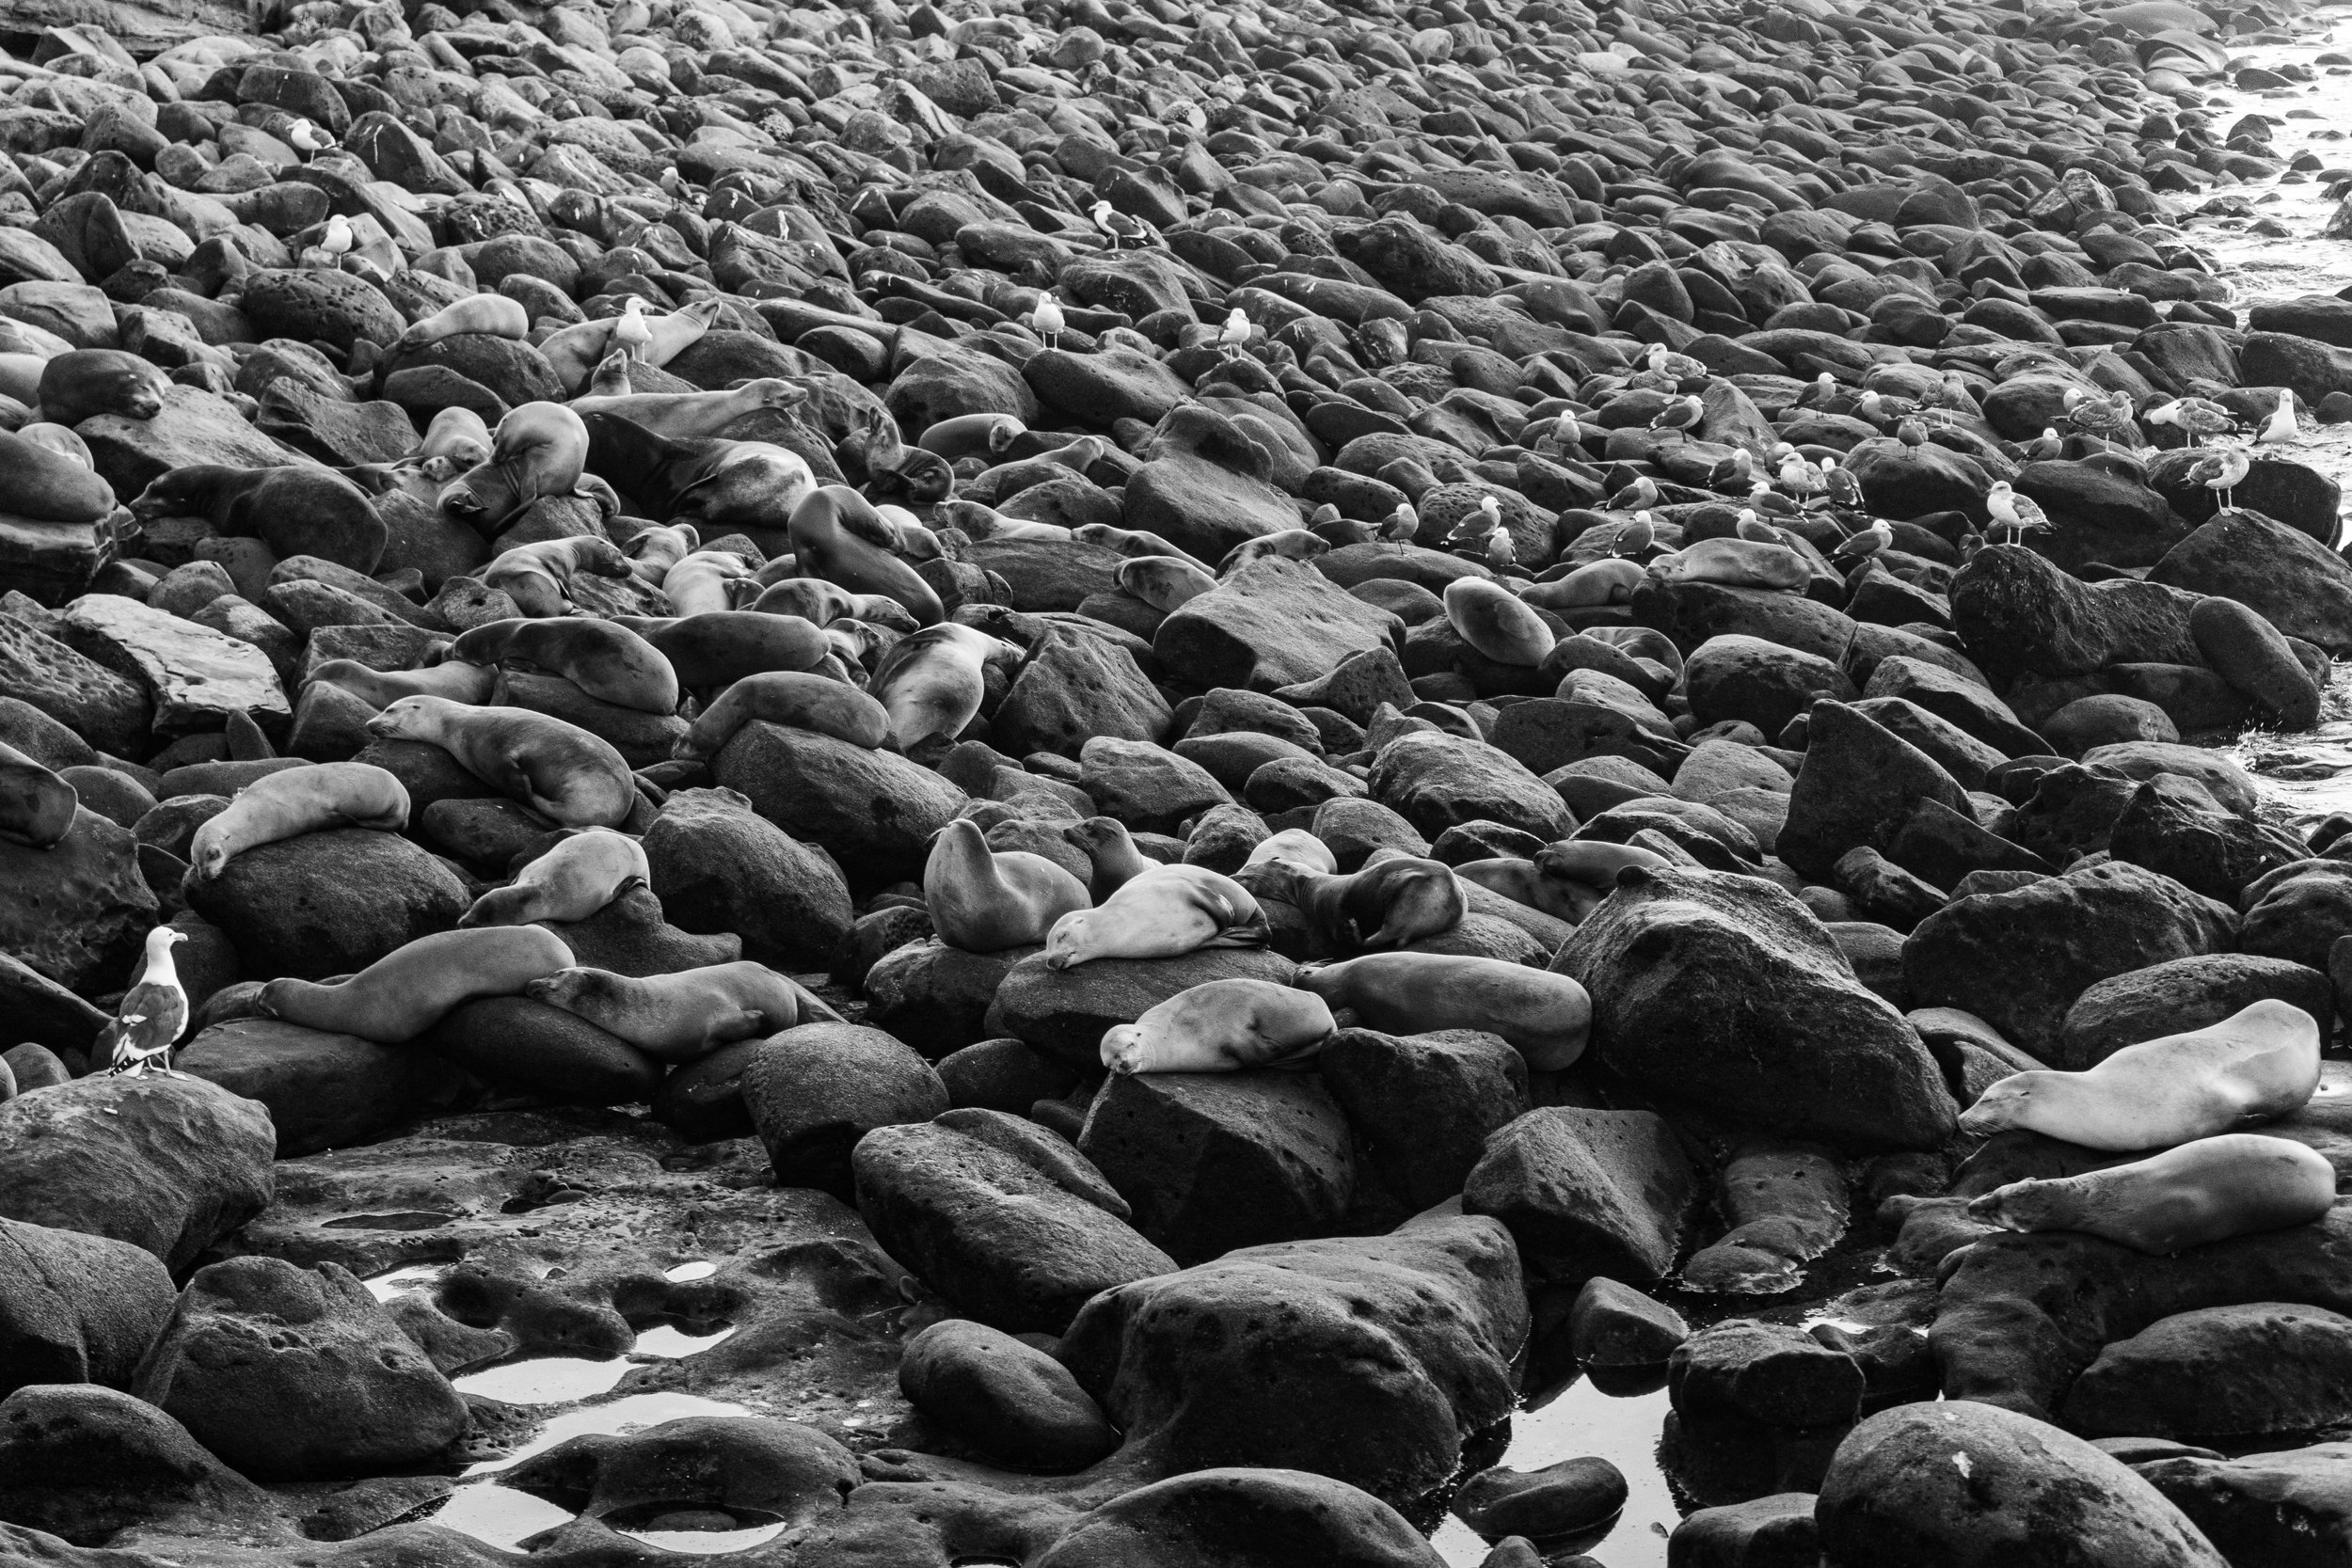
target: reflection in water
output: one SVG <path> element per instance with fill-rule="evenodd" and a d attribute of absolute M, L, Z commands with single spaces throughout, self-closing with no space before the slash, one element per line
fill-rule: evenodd
<path fill-rule="evenodd" d="M 681 1554 L 718 1555 L 760 1545 L 783 1533 L 787 1527 L 782 1522 L 743 1528 L 722 1530 L 636 1528 L 623 1531 L 628 1538 Z"/>
<path fill-rule="evenodd" d="M 1616 1465 L 1628 1481 L 1629 1499 L 1613 1530 L 1585 1552 L 1605 1568 L 1664 1568 L 1667 1536 L 1681 1515 L 1655 1453 L 1669 1402 L 1663 1388 L 1629 1398 L 1611 1398 L 1581 1378 L 1538 1409 L 1520 1411 L 1514 1417 L 1512 1441 L 1500 1465 L 1514 1471 L 1534 1470 L 1572 1458 L 1597 1454 Z M 1432 1541 L 1451 1568 L 1476 1568 L 1489 1549 L 1464 1525 L 1449 1516 Z"/>
<path fill-rule="evenodd" d="M 405 1266 L 361 1281 L 377 1301 L 388 1302 L 399 1295 L 429 1286 L 442 1275 L 449 1265 L 440 1263 L 427 1263 Z"/>
<path fill-rule="evenodd" d="M 720 1265 L 710 1261 L 692 1261 L 678 1265 L 665 1272 L 663 1278 L 674 1283 L 690 1282 L 706 1278 L 716 1273 Z"/>
<path fill-rule="evenodd" d="M 453 1385 L 461 1393 L 479 1395 L 516 1404 L 548 1404 L 588 1399 L 611 1390 L 636 1365 L 624 1358 L 595 1360 L 573 1357 L 543 1357 L 504 1364 L 455 1379 Z"/>

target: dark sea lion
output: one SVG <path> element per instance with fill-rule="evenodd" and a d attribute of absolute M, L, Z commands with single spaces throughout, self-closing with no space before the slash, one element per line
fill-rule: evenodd
<path fill-rule="evenodd" d="M 499 422 L 488 459 L 465 473 L 441 495 L 442 512 L 487 536 L 494 535 L 506 520 L 542 497 L 571 495 L 580 491 L 590 440 L 579 416 L 561 404 L 535 401 L 513 409 Z"/>
<path fill-rule="evenodd" d="M 668 659 L 642 637 L 610 620 L 581 616 L 564 616 L 540 619 L 516 618 L 489 623 L 462 633 L 449 651 L 453 658 L 475 665 L 520 661 L 565 678 L 596 700 L 644 712 L 669 715 L 677 708 L 680 684 Z"/>
<path fill-rule="evenodd" d="M 1328 946 L 1336 951 L 1386 950 L 1445 933 L 1459 925 L 1468 910 L 1467 897 L 1452 868 L 1438 861 L 1399 856 L 1370 864 L 1351 876 L 1327 876 L 1279 857 L 1261 863 L 1255 886 L 1297 907 Z"/>
<path fill-rule="evenodd" d="M 793 506 L 816 486 L 805 461 L 785 448 L 769 443 L 666 437 L 613 412 L 591 412 L 583 420 L 589 437 L 589 470 L 641 504 L 656 522 L 691 522 L 705 539 L 740 531 L 771 555 L 789 547 L 785 538 Z"/>
<path fill-rule="evenodd" d="M 318 466 L 302 464 L 264 468 L 241 468 L 219 464 L 174 468 L 156 478 L 129 506 L 133 519 L 142 524 L 175 515 L 203 517 L 222 535 L 260 538 L 280 560 L 306 553 L 368 574 L 376 568 L 389 535 L 371 499 L 343 476 Z"/>
<path fill-rule="evenodd" d="M 37 396 L 42 419 L 70 427 L 98 414 L 116 414 L 137 420 L 151 420 L 162 409 L 169 381 L 159 367 L 136 355 L 111 349 L 84 349 L 59 354 L 48 360 L 40 372 Z"/>
<path fill-rule="evenodd" d="M 751 610 L 711 610 L 681 618 L 615 617 L 615 623 L 638 633 L 669 661 L 680 686 L 691 689 L 718 686 L 767 672 L 803 672 L 815 668 L 830 648 L 819 627 L 796 615 Z"/>
<path fill-rule="evenodd" d="M 605 739 L 564 721 L 518 707 L 469 706 L 436 697 L 415 696 L 397 701 L 367 722 L 368 734 L 378 738 L 415 740 L 439 746 L 474 775 L 559 827 L 614 827 L 626 820 L 638 799 L 634 777 L 621 754 Z"/>
<path fill-rule="evenodd" d="M 859 594 L 881 594 L 898 601 L 925 627 L 942 622 L 945 612 L 936 593 L 898 554 L 898 534 L 863 497 L 842 486 L 825 486 L 815 491 L 793 508 L 789 522 L 790 544 L 803 575 L 821 578 Z"/>

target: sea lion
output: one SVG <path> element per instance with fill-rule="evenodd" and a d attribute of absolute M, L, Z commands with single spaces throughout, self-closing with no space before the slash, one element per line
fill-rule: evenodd
<path fill-rule="evenodd" d="M 833 622 L 822 630 L 836 657 L 847 666 L 873 669 L 881 657 L 903 640 L 903 635 L 880 625 L 853 620 Z"/>
<path fill-rule="evenodd" d="M 574 574 L 583 570 L 596 576 L 622 578 L 632 575 L 626 558 L 610 540 L 598 535 L 580 535 L 516 546 L 501 553 L 478 575 L 485 585 L 505 591 L 529 619 L 560 617 L 572 608 L 567 587 Z"/>
<path fill-rule="evenodd" d="M 739 419 L 765 409 L 787 409 L 805 402 L 809 394 L 804 388 L 777 377 L 755 379 L 729 390 L 662 394 L 585 395 L 572 400 L 569 406 L 581 416 L 599 411 L 624 418 L 650 432 L 671 439 L 715 438 Z"/>
<path fill-rule="evenodd" d="M 2087 1070 L 2026 1070 L 1990 1085 L 1961 1118 L 1962 1131 L 1981 1135 L 2006 1129 L 2025 1129 L 2090 1148 L 2118 1152 L 2165 1148 L 2262 1124 L 2296 1111 L 2312 1098 L 2319 1084 L 2322 1048 L 2319 1028 L 2311 1015 L 2287 1003 L 2266 998 L 2214 1024 L 2122 1048 Z"/>
<path fill-rule="evenodd" d="M 1111 549 L 1126 558 L 1162 556 L 1175 558 L 1215 578 L 1215 573 L 1208 563 L 1183 550 L 1154 532 L 1123 529 L 1107 524 L 1095 523 L 1081 525 L 1068 531 L 1078 541 Z"/>
<path fill-rule="evenodd" d="M 2335 1172 L 2328 1159 L 2304 1144 L 2257 1133 L 2230 1133 L 2186 1143 L 2141 1160 L 2066 1178 L 2017 1180 L 1973 1200 L 1966 1211 L 1971 1218 L 2016 1231 L 2073 1230 L 2090 1234 L 2145 1253 L 2165 1255 L 2242 1235 L 2312 1223 L 2327 1215 L 2335 1204 Z"/>
<path fill-rule="evenodd" d="M 0 495 L 8 514 L 39 523 L 97 524 L 115 509 L 116 498 L 111 485 L 71 456 L 22 433 L 0 432 Z M 24 430 L 58 428 L 28 426 Z"/>
<path fill-rule="evenodd" d="M 538 347 L 554 370 L 560 385 L 575 394 L 587 382 L 601 360 L 615 349 L 614 333 L 623 328 L 624 316 L 618 315 L 567 325 L 548 337 Z M 656 367 L 664 365 L 707 333 L 723 306 L 718 299 L 705 299 L 663 315 L 638 318 L 650 336 L 635 349 L 638 362 Z"/>
<path fill-rule="evenodd" d="M 818 667 L 830 646 L 818 627 L 797 616 L 741 610 L 709 610 L 682 618 L 614 617 L 615 623 L 638 633 L 668 660 L 681 688 L 712 688 L 762 673 L 808 671 Z"/>
<path fill-rule="evenodd" d="M 332 659 L 320 664 L 310 679 L 336 686 L 379 709 L 408 696 L 424 695 L 440 697 L 469 705 L 486 705 L 497 683 L 496 668 L 451 660 L 421 670 L 380 672 L 352 659 Z"/>
<path fill-rule="evenodd" d="M 502 418 L 493 436 L 490 456 L 453 483 L 440 496 L 440 511 L 487 537 L 494 536 L 507 520 L 543 497 L 580 494 L 588 451 L 588 434 L 579 415 L 561 404 L 532 401 L 513 409 Z"/>
<path fill-rule="evenodd" d="M 390 347 L 393 355 L 410 355 L 437 341 L 461 334 L 480 334 L 519 341 L 527 338 L 531 328 L 530 313 L 522 302 L 499 293 L 480 293 L 464 297 L 404 329 Z"/>
<path fill-rule="evenodd" d="M 1296 907 L 1327 946 L 1337 951 L 1381 951 L 1453 931 L 1468 911 L 1467 896 L 1451 867 L 1433 860 L 1398 856 L 1369 864 L 1351 876 L 1326 875 L 1279 857 L 1261 863 L 1252 885 Z"/>
<path fill-rule="evenodd" d="M 1553 580 L 1531 585 L 1521 596 L 1522 604 L 1557 612 L 1629 603 L 1633 593 L 1647 577 L 1645 568 L 1635 561 L 1613 558 L 1589 563 Z"/>
<path fill-rule="evenodd" d="M 1708 582 L 1727 586 L 1803 592 L 1811 579 L 1812 567 L 1798 552 L 1774 544 L 1734 537 L 1719 537 L 1701 541 L 1653 560 L 1646 566 L 1647 575 L 1660 580 Z"/>
<path fill-rule="evenodd" d="M 1216 588 L 1216 579 L 1211 573 L 1172 556 L 1141 556 L 1123 559 L 1115 571 L 1115 579 L 1121 590 L 1165 614 Z"/>
<path fill-rule="evenodd" d="M 51 421 L 36 420 L 21 426 L 14 434 L 21 438 L 66 458 L 83 469 L 95 472 L 95 458 L 86 441 L 71 428 Z M 16 492 L 10 491 L 11 503 L 18 499 Z M 20 510 L 14 515 L 28 515 Z"/>
<path fill-rule="evenodd" d="M 1087 854 L 1090 863 L 1089 895 L 1094 904 L 1102 904 L 1120 886 L 1164 863 L 1146 857 L 1136 848 L 1125 825 L 1108 816 L 1094 816 L 1062 827 L 1062 837 Z"/>
<path fill-rule="evenodd" d="M 1337 862 L 1327 845 L 1306 829 L 1291 828 L 1273 834 L 1253 846 L 1245 861 L 1243 870 L 1276 860 L 1283 860 L 1309 870 L 1328 875 L 1337 872 Z"/>
<path fill-rule="evenodd" d="M 407 825 L 411 801 L 401 780 L 387 769 L 370 764 L 345 761 L 307 765 L 266 774 L 243 787 L 224 809 L 199 826 L 192 839 L 189 859 L 195 877 L 207 880 L 217 878 L 230 859 L 248 849 L 310 832 L 350 827 L 398 832 Z"/>
<path fill-rule="evenodd" d="M 275 978 L 263 986 L 252 1005 L 262 1016 L 389 1045 L 404 1043 L 421 1035 L 458 1005 L 474 998 L 520 994 L 529 982 L 561 971 L 575 962 L 570 949 L 554 932 L 536 925 L 485 927 L 435 933 L 412 940 L 349 978 L 326 985 L 294 978 Z"/>
<path fill-rule="evenodd" d="M 79 796 L 72 784 L 43 764 L 14 748 L 0 743 L 0 839 L 47 850 L 64 839 L 72 829 L 79 805 Z"/>
<path fill-rule="evenodd" d="M 1327 552 L 1331 548 L 1330 542 L 1306 529 L 1291 529 L 1251 538 L 1233 547 L 1218 563 L 1216 575 L 1221 578 L 1228 578 L 1244 566 L 1259 560 L 1274 557 L 1303 562 Z"/>
<path fill-rule="evenodd" d="M 132 518 L 142 525 L 166 517 L 201 516 L 219 535 L 260 538 L 279 560 L 307 553 L 362 573 L 373 573 L 389 540 L 389 531 L 367 495 L 344 477 L 322 467 L 306 464 L 257 468 L 200 464 L 171 469 L 156 477 L 130 505 Z"/>
<path fill-rule="evenodd" d="M 992 458 L 1000 456 L 1025 429 L 1024 422 L 1010 414 L 980 413 L 956 416 L 934 422 L 924 429 L 916 443 L 919 448 L 953 462 L 969 457 Z"/>
<path fill-rule="evenodd" d="M 910 753 L 919 745 L 934 736 L 956 739 L 977 716 L 985 692 L 985 667 L 992 661 L 1018 662 L 1024 655 L 1015 645 L 973 627 L 943 621 L 898 641 L 874 668 L 867 689 L 887 713 L 891 734 L 899 751 Z"/>
<path fill-rule="evenodd" d="M 1680 652 L 1665 634 L 1651 627 L 1604 625 L 1585 628 L 1582 634 L 1609 643 L 1622 650 L 1629 657 L 1658 664 L 1669 683 L 1679 674 L 1684 665 Z"/>
<path fill-rule="evenodd" d="M 1591 1022 L 1591 999 L 1582 986 L 1571 977 L 1496 958 L 1389 951 L 1336 962 L 1308 964 L 1298 969 L 1293 984 L 1319 994 L 1336 1010 L 1351 1011 L 1362 1026 L 1400 1036 L 1458 1028 L 1493 1032 L 1519 1050 L 1531 1069 L 1552 1071 L 1574 1064 L 1586 1047 Z"/>
<path fill-rule="evenodd" d="M 924 627 L 941 623 L 945 613 L 935 592 L 897 553 L 897 534 L 864 498 L 843 486 L 823 486 L 801 500 L 790 513 L 789 531 L 791 546 L 802 575 L 822 578 L 858 594 L 882 594 L 898 601 Z"/>
<path fill-rule="evenodd" d="M 1442 597 L 1446 618 L 1453 630 L 1480 654 L 1501 664 L 1531 669 L 1540 665 L 1556 641 L 1550 627 L 1534 610 L 1507 589 L 1484 578 L 1463 577 L 1446 585 Z"/>
<path fill-rule="evenodd" d="M 438 411 L 431 420 L 416 455 L 425 459 L 442 459 L 461 472 L 490 458 L 494 439 L 491 433 L 476 411 L 453 404 Z"/>
<path fill-rule="evenodd" d="M 737 679 L 699 715 L 675 748 L 678 758 L 714 757 L 744 722 L 755 719 L 818 733 L 867 751 L 881 749 L 890 738 L 889 717 L 880 703 L 856 688 L 820 674 L 798 672 L 770 671 Z"/>
<path fill-rule="evenodd" d="M 1065 914 L 1049 930 L 1043 962 L 1056 971 L 1107 958 L 1175 958 L 1210 946 L 1263 946 L 1270 938 L 1266 917 L 1252 895 L 1234 880 L 1200 865 L 1158 865 L 1120 884 L 1100 906 Z"/>
<path fill-rule="evenodd" d="M 1560 883 L 1543 875 L 1532 860 L 1500 857 L 1467 863 L 1454 868 L 1457 877 L 1513 901 L 1571 924 L 1578 924 L 1599 897 L 1580 884 Z"/>
<path fill-rule="evenodd" d="M 841 619 L 855 618 L 858 595 L 837 585 L 818 578 L 796 578 L 771 583 L 763 589 L 750 608 L 757 613 L 796 617 L 820 627 Z"/>
<path fill-rule="evenodd" d="M 1041 943 L 1061 915 L 1091 907 L 1087 889 L 1075 877 L 1046 857 L 1018 850 L 992 851 L 978 824 L 967 817 L 950 821 L 932 841 L 922 881 L 925 902 L 937 936 L 948 946 L 971 953 L 992 953 Z"/>
<path fill-rule="evenodd" d="M 771 1035 L 805 1022 L 838 1020 L 834 1012 L 787 976 L 755 961 L 741 960 L 644 977 L 631 977 L 592 968 L 567 967 L 527 982 L 521 990 L 525 996 L 581 1018 L 662 1062 L 690 1062 L 736 1040 Z"/>
<path fill-rule="evenodd" d="M 1107 454 L 1109 444 L 1100 436 L 1085 436 L 1055 449 L 987 468 L 973 484 L 993 496 L 998 506 L 1027 489 L 1074 476 L 1085 478 L 1089 469 Z"/>
<path fill-rule="evenodd" d="M 477 665 L 521 663 L 564 678 L 594 699 L 635 711 L 667 715 L 676 711 L 680 684 L 669 660 L 643 638 L 610 620 L 580 616 L 559 616 L 542 619 L 512 618 L 488 623 L 461 633 L 449 651 L 454 659 Z"/>
<path fill-rule="evenodd" d="M 650 870 L 640 841 L 609 829 L 597 828 L 566 836 L 522 868 L 508 885 L 483 894 L 459 919 L 459 927 L 526 925 L 544 921 L 573 922 L 588 919 L 633 883 L 650 883 Z"/>
<path fill-rule="evenodd" d="M 631 537 L 623 547 L 638 578 L 657 587 L 661 586 L 669 570 L 701 546 L 698 532 L 691 524 L 675 524 L 645 528 Z"/>
<path fill-rule="evenodd" d="M 1658 870 L 1672 863 L 1656 852 L 1634 846 L 1571 839 L 1546 846 L 1533 859 L 1534 868 L 1546 883 L 1546 895 L 1552 901 L 1532 905 L 1573 923 L 1578 923 L 1615 889 L 1618 873 L 1630 865 Z M 1574 912 L 1561 913 L 1563 908 Z"/>
<path fill-rule="evenodd" d="M 638 798 L 634 778 L 623 757 L 607 740 L 564 721 L 515 706 L 469 706 L 433 696 L 413 696 L 398 700 L 367 722 L 367 732 L 377 738 L 412 740 L 439 745 L 469 771 L 543 818 L 565 827 L 616 827 L 627 819 Z"/>
<path fill-rule="evenodd" d="M 575 406 L 586 398 L 615 398 L 632 395 L 632 379 L 628 369 L 634 361 L 627 348 L 616 348 L 607 353 L 597 363 L 580 395 L 570 400 Z"/>
<path fill-rule="evenodd" d="M 1112 1072 L 1124 1075 L 1150 1072 L 1228 1072 L 1300 1060 L 1317 1052 L 1337 1029 L 1329 1008 L 1315 994 L 1261 979 L 1232 978 L 1198 984 L 1145 1010 L 1135 1022 L 1108 1028 L 1099 1044 L 1102 1063 Z"/>
<path fill-rule="evenodd" d="M 1027 539 L 1065 543 L 1075 537 L 1075 531 L 1062 525 L 1009 517 L 986 505 L 960 498 L 940 501 L 932 511 L 941 527 L 958 529 L 976 541 Z"/>
<path fill-rule="evenodd" d="M 664 575 L 661 585 L 675 616 L 686 618 L 735 609 L 738 586 L 752 577 L 752 569 L 744 559 L 728 551 L 696 549 L 672 565 Z"/>
<path fill-rule="evenodd" d="M 892 531 L 897 540 L 898 553 L 915 562 L 942 558 L 939 537 L 914 515 L 900 505 L 887 501 L 876 503 L 876 514 Z"/>
<path fill-rule="evenodd" d="M 151 420 L 162 410 L 171 383 L 158 366 L 136 355 L 114 349 L 75 349 L 55 356 L 43 363 L 35 393 L 42 420 L 72 427 L 99 414 L 115 414 L 140 420 Z"/>

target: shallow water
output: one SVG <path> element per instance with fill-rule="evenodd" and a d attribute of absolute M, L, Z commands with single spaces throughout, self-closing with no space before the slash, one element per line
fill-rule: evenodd
<path fill-rule="evenodd" d="M 1670 1405 L 1664 1389 L 1625 1398 L 1612 1398 L 1581 1377 L 1546 1403 L 1514 1416 L 1512 1441 L 1500 1465 L 1514 1471 L 1535 1470 L 1572 1458 L 1597 1454 L 1613 1462 L 1627 1479 L 1629 1497 L 1614 1527 L 1600 1543 L 1584 1550 L 1605 1568 L 1664 1568 L 1668 1534 L 1682 1515 L 1656 1455 L 1662 1422 Z M 1489 1550 L 1467 1526 L 1450 1516 L 1431 1539 L 1451 1568 L 1476 1568 Z"/>

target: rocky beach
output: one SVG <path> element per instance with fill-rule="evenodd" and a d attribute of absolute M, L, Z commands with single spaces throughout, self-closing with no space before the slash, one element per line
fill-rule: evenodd
<path fill-rule="evenodd" d="M 2172 0 L 979 0 L 785 7 L 755 0 L 10 0 L 0 34 L 0 1564 L 89 1568 L 2352 1568 L 2352 573 L 2340 521 L 2352 430 L 2352 8 Z"/>

